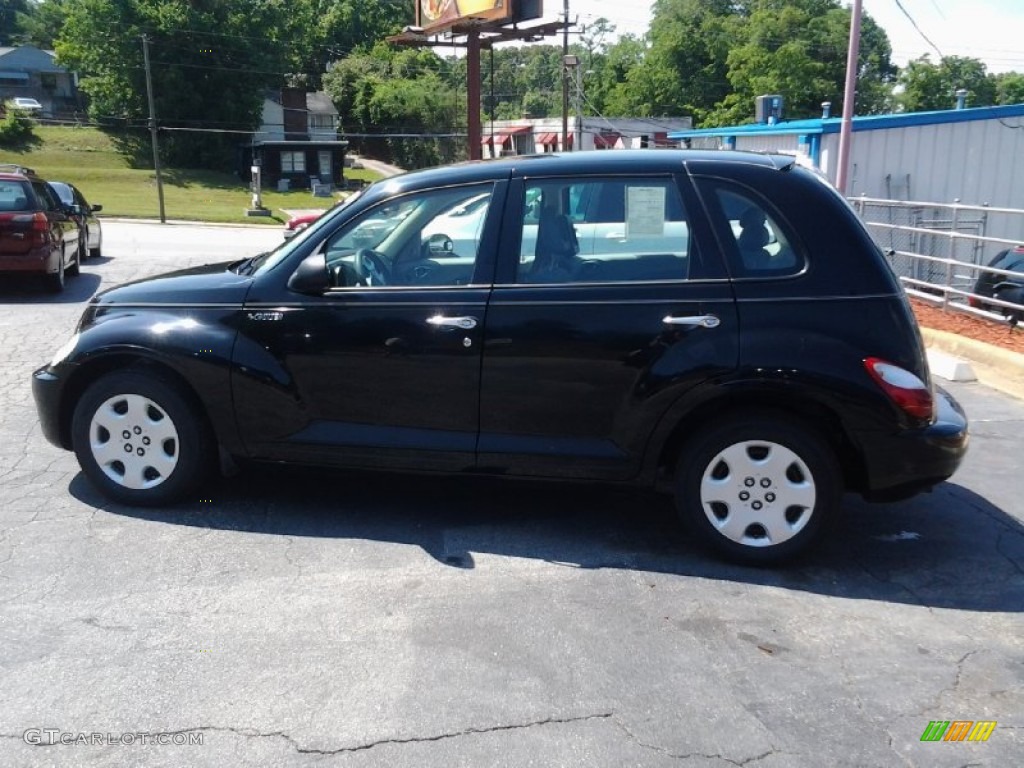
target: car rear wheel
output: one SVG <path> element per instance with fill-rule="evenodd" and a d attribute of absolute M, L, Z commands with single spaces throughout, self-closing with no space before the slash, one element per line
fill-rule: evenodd
<path fill-rule="evenodd" d="M 47 286 L 52 292 L 58 293 L 63 291 L 65 287 L 65 274 L 66 272 L 64 251 L 61 249 L 59 259 L 57 272 L 46 276 Z"/>
<path fill-rule="evenodd" d="M 812 429 L 779 414 L 753 413 L 729 419 L 692 439 L 683 449 L 676 475 L 676 499 L 679 512 L 693 526 L 704 541 L 731 560 L 749 564 L 771 564 L 790 558 L 808 547 L 837 512 L 842 490 L 839 470 L 832 449 Z"/>
<path fill-rule="evenodd" d="M 170 503 L 196 491 L 213 466 L 213 442 L 205 425 L 195 415 L 195 409 L 177 387 L 157 375 L 142 370 L 110 373 L 95 382 L 85 392 L 75 408 L 72 426 L 73 447 L 82 469 L 95 486 L 112 499 L 126 504 L 152 506 Z"/>

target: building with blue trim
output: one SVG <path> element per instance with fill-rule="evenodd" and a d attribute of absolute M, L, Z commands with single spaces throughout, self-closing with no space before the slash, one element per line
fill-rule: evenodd
<path fill-rule="evenodd" d="M 854 117 L 850 159 L 849 194 L 891 199 L 988 204 L 1001 207 L 1024 208 L 1024 104 L 1004 106 Z M 669 138 L 697 148 L 716 148 L 790 153 L 800 156 L 835 182 L 838 162 L 840 118 L 822 118 L 670 132 Z"/>

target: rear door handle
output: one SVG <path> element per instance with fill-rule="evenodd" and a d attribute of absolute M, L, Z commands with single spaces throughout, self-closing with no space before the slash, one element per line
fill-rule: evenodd
<path fill-rule="evenodd" d="M 470 316 L 464 316 L 450 317 L 439 314 L 428 318 L 426 322 L 434 327 L 445 328 L 458 328 L 464 330 L 470 330 L 476 327 L 478 323 L 477 318 Z"/>
<path fill-rule="evenodd" d="M 684 316 L 677 317 L 669 315 L 663 318 L 663 323 L 670 325 L 679 326 L 713 328 L 720 326 L 720 319 L 716 316 L 712 314 L 706 315 Z"/>

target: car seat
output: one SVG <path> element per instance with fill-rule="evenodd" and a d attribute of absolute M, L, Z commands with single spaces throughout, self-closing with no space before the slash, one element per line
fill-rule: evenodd
<path fill-rule="evenodd" d="M 568 282 L 574 278 L 578 266 L 576 256 L 579 251 L 577 236 L 570 220 L 553 208 L 547 207 L 542 209 L 539 217 L 534 260 L 528 276 L 528 283 Z"/>
<path fill-rule="evenodd" d="M 744 211 L 739 220 L 741 231 L 737 241 L 743 266 L 748 270 L 764 270 L 771 268 L 771 253 L 764 247 L 768 244 L 770 237 L 766 225 L 766 217 L 763 211 L 755 207 L 749 207 Z"/>

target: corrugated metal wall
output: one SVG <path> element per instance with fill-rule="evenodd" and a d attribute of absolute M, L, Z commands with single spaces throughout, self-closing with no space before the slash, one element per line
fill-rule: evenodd
<path fill-rule="evenodd" d="M 904 186 L 906 175 L 910 176 L 909 188 L 899 198 L 946 202 L 959 198 L 962 203 L 1015 207 L 1024 207 L 1024 118 L 1000 119 L 918 126 L 858 132 L 854 133 L 851 157 L 851 193 L 879 197 L 888 197 L 888 189 L 897 178 Z"/>
<path fill-rule="evenodd" d="M 1015 208 L 1024 208 L 1024 117 L 1004 118 L 854 132 L 851 152 L 849 195 L 948 203 L 958 200 L 965 204 Z M 831 180 L 835 181 L 835 160 L 838 156 L 839 134 L 823 136 L 822 168 Z M 1004 219 L 987 233 L 991 236 L 1024 239 L 1024 221 Z"/>

